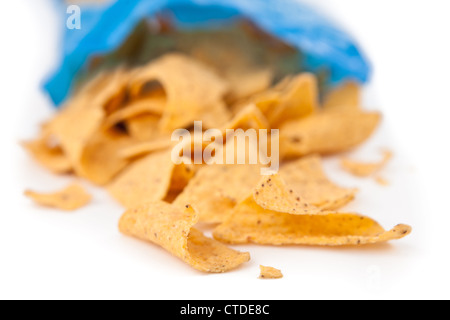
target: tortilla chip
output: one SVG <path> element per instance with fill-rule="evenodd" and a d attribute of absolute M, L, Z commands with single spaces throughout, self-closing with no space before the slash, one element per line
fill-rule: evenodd
<path fill-rule="evenodd" d="M 51 123 L 48 130 L 52 132 L 60 142 L 61 146 L 71 163 L 76 173 L 79 173 L 80 165 L 80 159 L 86 143 L 94 134 L 99 127 L 105 115 L 101 107 L 84 108 L 85 100 L 74 98 L 65 109 L 64 108 Z"/>
<path fill-rule="evenodd" d="M 55 136 L 71 163 L 77 175 L 81 173 L 80 163 L 83 152 L 87 143 L 96 133 L 99 129 L 105 117 L 112 109 L 116 109 L 116 106 L 112 107 L 107 105 L 117 91 L 124 90 L 128 79 L 128 74 L 121 70 L 108 73 L 102 73 L 91 81 L 77 93 L 57 115 L 55 118 L 46 125 L 46 132 Z"/>
<path fill-rule="evenodd" d="M 168 138 L 162 138 L 147 142 L 142 142 L 120 150 L 119 155 L 120 157 L 126 159 L 130 159 L 144 156 L 158 151 L 162 151 L 173 147 L 173 142 Z"/>
<path fill-rule="evenodd" d="M 205 127 L 212 128 L 218 128 L 230 118 L 230 114 L 223 102 L 223 98 L 228 90 L 227 84 L 206 66 L 186 56 L 179 54 L 168 54 L 140 69 L 132 81 L 131 86 L 137 88 L 141 88 L 151 81 L 159 81 L 167 94 L 167 105 L 164 112 L 161 124 L 161 129 L 165 132 L 171 132 L 176 129 L 188 127 L 192 125 L 194 121 L 202 120 Z"/>
<path fill-rule="evenodd" d="M 225 102 L 221 100 L 214 103 L 209 104 L 208 111 L 204 112 L 200 117 L 197 116 L 196 118 L 201 120 L 205 129 L 213 129 L 220 128 L 231 119 L 231 113 L 228 108 Z M 161 119 L 163 124 L 165 119 Z M 164 124 L 162 127 L 164 128 Z"/>
<path fill-rule="evenodd" d="M 368 139 L 379 125 L 381 118 L 381 114 L 376 112 L 364 113 L 366 112 L 321 112 L 306 118 L 285 123 L 280 129 L 280 152 L 284 158 L 294 158 L 316 153 L 325 155 L 337 153 L 349 150 L 359 145 Z"/>
<path fill-rule="evenodd" d="M 23 147 L 31 154 L 36 161 L 44 167 L 56 174 L 64 174 L 72 172 L 72 166 L 69 160 L 62 149 L 58 143 L 52 143 L 51 137 L 41 137 L 39 139 L 22 143 Z"/>
<path fill-rule="evenodd" d="M 198 168 L 192 164 L 184 164 L 184 163 L 179 165 L 175 165 L 172 175 L 172 180 L 171 180 L 169 193 L 173 194 L 177 192 L 180 193 L 183 191 L 189 182 L 194 176 L 196 173 Z"/>
<path fill-rule="evenodd" d="M 125 159 L 120 156 L 120 150 L 131 145 L 135 144 L 135 140 L 123 133 L 113 130 L 104 131 L 100 130 L 94 134 L 86 144 L 81 154 L 78 172 L 80 176 L 85 178 L 94 183 L 100 185 L 105 185 L 112 181 L 112 179 L 130 164 L 129 160 Z"/>
<path fill-rule="evenodd" d="M 128 167 L 113 183 L 108 186 L 109 193 L 120 203 L 127 208 L 135 207 L 143 203 L 163 200 L 166 196 L 171 188 L 171 182 L 177 179 L 175 188 L 179 189 L 184 184 L 188 182 L 179 182 L 191 178 L 194 173 L 191 168 L 187 168 L 185 165 L 181 164 L 181 168 L 176 169 L 176 165 L 171 160 L 171 152 L 158 152 L 150 155 L 137 161 Z"/>
<path fill-rule="evenodd" d="M 224 221 L 228 216 L 233 208 L 244 199 L 251 191 L 260 178 L 260 166 L 248 165 L 211 165 L 200 168 L 194 177 L 174 202 L 174 205 L 183 206 L 189 204 L 193 206 L 198 213 L 200 222 L 209 223 L 219 223 Z"/>
<path fill-rule="evenodd" d="M 159 116 L 150 114 L 145 114 L 131 118 L 126 121 L 126 126 L 130 136 L 134 138 L 139 141 L 143 141 L 147 142 L 152 140 L 159 139 L 163 136 L 160 131 L 159 124 L 161 119 Z"/>
<path fill-rule="evenodd" d="M 103 129 L 109 129 L 119 123 L 132 118 L 145 114 L 151 114 L 155 116 L 161 115 L 163 111 L 166 102 L 161 99 L 142 99 L 133 102 L 123 108 L 116 111 L 106 118 L 103 124 Z"/>
<path fill-rule="evenodd" d="M 393 153 L 389 151 L 384 151 L 383 160 L 377 163 L 364 163 L 351 160 L 347 158 L 341 159 L 341 167 L 346 171 L 356 176 L 361 177 L 368 177 L 373 175 L 378 172 L 384 167 L 386 166 L 388 162 L 392 159 Z"/>
<path fill-rule="evenodd" d="M 283 278 L 283 275 L 281 271 L 275 268 L 271 267 L 263 266 L 261 264 L 260 269 L 260 279 L 278 279 Z"/>
<path fill-rule="evenodd" d="M 286 190 L 275 190 L 284 184 L 279 176 L 275 175 L 262 181 L 263 187 L 256 189 L 253 194 L 235 208 L 226 221 L 215 229 L 213 234 L 216 239 L 225 243 L 240 244 L 253 243 L 267 245 L 309 245 L 332 246 L 355 245 L 373 244 L 403 238 L 411 232 L 411 227 L 404 225 L 399 225 L 387 233 L 375 220 L 356 214 L 350 213 L 320 212 L 313 206 L 304 206 L 305 210 L 301 210 L 302 202 L 298 195 L 291 194 L 289 199 L 283 199 L 281 204 L 278 195 L 290 193 Z M 269 190 L 265 192 L 266 197 L 259 197 L 265 187 Z M 295 204 L 286 210 L 285 205 L 290 203 Z"/>
<path fill-rule="evenodd" d="M 335 111 L 356 111 L 360 109 L 361 105 L 361 89 L 359 84 L 355 82 L 349 81 L 331 91 L 326 97 L 323 106 L 324 110 Z"/>
<path fill-rule="evenodd" d="M 284 213 L 297 214 L 321 214 L 322 210 L 306 202 L 305 199 L 300 196 L 287 186 L 284 180 L 278 174 L 270 177 L 261 179 L 262 182 L 253 190 L 253 197 L 256 202 L 261 208 Z"/>
<path fill-rule="evenodd" d="M 313 114 L 318 108 L 318 89 L 317 80 L 314 75 L 308 73 L 304 73 L 294 77 L 287 77 L 275 86 L 263 92 L 256 94 L 250 98 L 240 102 L 233 106 L 234 113 L 236 113 L 246 106 L 250 104 L 256 105 L 268 120 L 272 128 L 276 128 L 286 121 L 302 118 Z"/>
<path fill-rule="evenodd" d="M 30 198 L 35 202 L 40 205 L 44 206 L 63 210 L 68 211 L 73 211 L 81 208 L 87 205 L 91 201 L 91 197 L 84 189 L 84 188 L 77 184 L 72 184 L 63 190 L 53 193 L 40 193 L 29 190 L 25 191 L 25 195 Z"/>
<path fill-rule="evenodd" d="M 239 129 L 243 129 L 245 130 L 250 129 L 254 129 L 258 130 L 263 129 L 269 129 L 270 125 L 268 121 L 258 107 L 254 104 L 250 104 L 237 113 L 230 122 L 227 123 L 222 130 L 224 132 L 224 136 L 227 129 L 232 129 L 234 130 Z"/>
<path fill-rule="evenodd" d="M 241 110 L 249 105 L 253 104 L 258 107 L 258 108 L 266 117 L 269 113 L 269 110 L 276 108 L 280 103 L 280 94 L 274 90 L 270 89 L 257 94 L 248 99 L 245 99 L 236 103 L 232 105 L 233 114 L 237 114 Z"/>
<path fill-rule="evenodd" d="M 166 105 L 167 99 L 167 93 L 162 83 L 157 80 L 151 80 L 143 84 L 129 85 L 129 94 L 132 100 L 155 100 L 164 101 Z M 135 74 L 139 74 L 139 69 L 137 69 Z M 163 111 L 161 108 L 161 113 Z"/>
<path fill-rule="evenodd" d="M 307 73 L 303 73 L 287 81 L 281 82 L 278 87 L 280 91 L 280 104 L 276 108 L 272 108 L 267 116 L 273 127 L 278 127 L 283 123 L 287 121 L 306 117 L 314 113 L 318 108 L 318 96 L 319 98 L 317 79 L 315 75 Z"/>
<path fill-rule="evenodd" d="M 318 156 L 309 156 L 282 166 L 279 173 L 286 182 L 289 188 L 292 188 L 295 193 L 299 195 L 308 203 L 325 210 L 337 210 L 347 204 L 354 199 L 357 189 L 348 189 L 340 187 L 329 181 L 322 168 L 321 158 Z"/>
<path fill-rule="evenodd" d="M 225 74 L 225 77 L 228 81 L 230 85 L 230 91 L 227 97 L 228 101 L 237 101 L 243 99 L 248 98 L 253 95 L 268 89 L 272 83 L 274 75 L 272 69 L 261 69 L 259 70 L 233 70 Z"/>
<path fill-rule="evenodd" d="M 194 210 L 189 206 L 183 209 L 179 207 L 162 202 L 154 202 L 135 209 L 128 210 L 121 218 L 119 224 L 119 228 L 122 233 L 147 241 L 154 243 L 162 247 L 194 268 L 202 272 L 221 273 L 234 269 L 243 263 L 249 261 L 250 257 L 248 253 L 242 253 L 229 248 L 217 241 L 206 237 L 199 231 L 192 227 L 198 222 L 198 216 Z"/>
<path fill-rule="evenodd" d="M 113 72 L 110 78 L 107 83 L 102 90 L 102 92 L 93 92 L 92 94 L 96 100 L 92 100 L 93 106 L 97 103 L 101 104 L 106 115 L 108 116 L 116 112 L 122 108 L 127 104 L 128 100 L 128 83 L 133 73 L 132 71 L 130 72 L 122 68 L 119 68 Z"/>

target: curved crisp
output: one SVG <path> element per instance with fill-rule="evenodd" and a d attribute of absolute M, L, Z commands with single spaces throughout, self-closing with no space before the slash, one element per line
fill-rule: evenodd
<path fill-rule="evenodd" d="M 252 243 L 267 245 L 309 245 L 332 246 L 355 245 L 371 244 L 403 238 L 411 232 L 411 227 L 404 225 L 399 225 L 387 232 L 373 219 L 353 213 L 341 213 L 320 211 L 316 207 L 307 205 L 300 197 L 285 189 L 284 183 L 279 176 L 273 176 L 265 179 L 252 195 L 234 209 L 229 218 L 222 224 L 215 229 L 213 234 L 216 239 L 225 243 L 240 244 Z M 279 201 L 280 195 L 284 196 L 282 202 Z"/>
<path fill-rule="evenodd" d="M 284 124 L 280 129 L 280 152 L 284 158 L 294 158 L 317 153 L 324 155 L 342 152 L 349 150 L 359 145 L 368 139 L 373 133 L 378 126 L 381 120 L 381 114 L 377 112 L 329 112 L 320 112 L 306 118 L 291 121 Z"/>
<path fill-rule="evenodd" d="M 194 174 L 194 171 L 189 167 L 183 164 L 179 165 L 175 165 L 171 160 L 171 150 L 151 154 L 133 163 L 112 182 L 107 188 L 109 193 L 121 204 L 127 208 L 133 208 L 147 202 L 163 200 L 169 194 L 171 190 L 181 191 Z"/>
<path fill-rule="evenodd" d="M 68 211 L 73 211 L 81 208 L 87 205 L 92 199 L 91 195 L 87 193 L 83 187 L 78 184 L 74 183 L 64 189 L 60 191 L 52 193 L 42 193 L 36 192 L 29 190 L 25 191 L 25 196 L 29 197 L 36 203 L 40 205 L 57 209 Z"/>
<path fill-rule="evenodd" d="M 250 254 L 236 251 L 213 239 L 207 238 L 199 231 L 192 227 L 198 222 L 198 216 L 194 210 L 189 205 L 184 208 L 162 202 L 153 202 L 127 211 L 120 220 L 119 224 L 119 228 L 122 233 L 147 241 L 154 243 L 162 247 L 188 264 L 199 271 L 213 273 L 222 273 L 233 269 L 250 260 Z"/>
<path fill-rule="evenodd" d="M 22 143 L 23 147 L 31 154 L 36 161 L 44 167 L 56 174 L 64 174 L 72 172 L 72 165 L 64 152 L 60 146 L 51 144 L 51 137 L 47 137 L 43 135 L 41 137 L 35 140 Z"/>
<path fill-rule="evenodd" d="M 189 127 L 195 121 L 202 120 L 207 128 L 218 128 L 231 117 L 230 113 L 223 102 L 223 98 L 229 89 L 227 83 L 215 74 L 212 70 L 188 56 L 173 53 L 164 56 L 139 69 L 130 83 L 130 87 L 139 90 L 151 81 L 159 81 L 167 94 L 167 105 L 164 110 L 160 128 L 165 132 L 170 133 L 174 130 L 180 128 Z"/>

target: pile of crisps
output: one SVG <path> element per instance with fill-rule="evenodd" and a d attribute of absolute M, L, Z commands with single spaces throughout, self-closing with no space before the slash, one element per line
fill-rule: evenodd
<path fill-rule="evenodd" d="M 320 104 L 317 80 L 314 75 L 306 73 L 288 77 L 272 87 L 273 75 L 269 69 L 249 70 L 232 70 L 225 77 L 206 65 L 188 56 L 174 53 L 165 55 L 141 67 L 103 72 L 79 89 L 55 117 L 43 125 L 39 138 L 24 144 L 38 162 L 56 174 L 73 174 L 106 188 L 112 196 L 127 209 L 118 224 L 121 232 L 159 245 L 196 269 L 206 272 L 226 272 L 250 260 L 250 255 L 230 248 L 226 244 L 346 246 L 372 244 L 402 238 L 412 231 L 408 225 L 399 225 L 388 232 L 370 217 L 338 211 L 355 198 L 357 190 L 340 187 L 329 180 L 322 169 L 321 156 L 343 152 L 355 148 L 370 137 L 381 121 L 380 113 L 364 111 L 360 106 L 359 87 L 354 83 L 347 83 L 332 91 Z M 280 149 L 282 164 L 278 174 L 261 177 L 259 165 L 175 165 L 171 160 L 172 143 L 171 134 L 177 128 L 192 128 L 194 121 L 202 121 L 205 130 L 211 128 L 230 129 L 280 129 Z M 29 196 L 44 205 L 70 210 L 86 205 L 90 198 L 80 186 L 72 186 L 58 193 L 49 195 L 27 192 Z M 199 223 L 213 227 L 213 238 L 208 238 L 195 226 Z"/>

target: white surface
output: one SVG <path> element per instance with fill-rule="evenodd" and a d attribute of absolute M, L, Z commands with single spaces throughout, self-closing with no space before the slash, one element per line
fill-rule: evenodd
<path fill-rule="evenodd" d="M 117 230 L 117 222 L 122 212 L 103 191 L 89 186 L 95 195 L 94 203 L 81 211 L 69 214 L 38 208 L 21 195 L 25 188 L 49 190 L 63 186 L 69 180 L 48 174 L 33 163 L 17 144 L 18 140 L 32 136 L 37 130 L 38 123 L 52 114 L 48 102 L 37 86 L 57 60 L 57 38 L 63 24 L 55 18 L 47 0 L 14 0 L 0 4 L 0 38 L 3 42 L 0 57 L 2 111 L 0 173 L 0 298 L 42 298 L 241 299 L 369 298 L 450 298 L 448 270 L 450 266 L 448 231 L 450 211 L 448 206 L 449 156 L 448 149 L 450 104 L 447 94 L 450 52 L 445 31 L 450 29 L 450 23 L 445 21 L 450 5 L 447 0 L 422 1 L 326 0 L 314 2 L 356 35 L 375 64 L 374 82 L 376 101 L 369 92 L 367 101 L 378 102 L 386 117 L 384 128 L 359 154 L 365 158 L 375 157 L 379 147 L 391 147 L 397 156 L 383 174 L 392 184 L 385 189 L 371 181 L 353 178 L 338 170 L 336 160 L 327 160 L 327 171 L 344 185 L 360 187 L 361 191 L 356 202 L 348 208 L 376 218 L 387 229 L 401 222 L 413 225 L 415 231 L 410 237 L 390 244 L 365 248 L 341 249 L 299 247 L 291 248 L 277 248 L 252 246 L 237 247 L 251 252 L 252 261 L 238 270 L 222 275 L 203 275 L 191 269 L 159 248 L 121 235 Z M 276 281 L 257 280 L 259 263 L 283 269 L 286 278 Z"/>

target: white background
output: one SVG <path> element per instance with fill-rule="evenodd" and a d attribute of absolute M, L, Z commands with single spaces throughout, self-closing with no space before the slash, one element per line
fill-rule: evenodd
<path fill-rule="evenodd" d="M 309 0 L 353 33 L 365 49 L 376 69 L 367 101 L 385 112 L 385 124 L 382 130 L 361 152 L 361 156 L 376 155 L 376 148 L 383 146 L 393 147 L 397 156 L 384 173 L 392 185 L 383 189 L 372 182 L 353 179 L 338 172 L 336 160 L 327 160 L 327 169 L 335 179 L 363 189 L 358 199 L 349 209 L 360 211 L 377 219 L 387 228 L 401 222 L 413 224 L 414 232 L 410 237 L 391 244 L 357 249 L 242 247 L 252 253 L 252 261 L 238 270 L 224 275 L 205 275 L 192 270 L 159 248 L 120 235 L 116 225 L 122 211 L 104 192 L 88 185 L 96 199 L 89 208 L 70 214 L 37 208 L 21 195 L 26 187 L 42 190 L 50 190 L 64 186 L 71 179 L 54 177 L 35 165 L 17 144 L 19 140 L 33 136 L 38 131 L 38 123 L 52 114 L 49 102 L 39 89 L 42 79 L 58 62 L 58 39 L 65 22 L 58 19 L 48 0 L 13 0 L 0 3 L 0 98 L 2 117 L 0 128 L 0 298 L 57 298 L 228 299 L 405 298 L 449 298 L 450 270 L 449 244 L 450 208 L 449 140 L 450 114 L 449 79 L 450 73 L 449 20 L 450 2 L 445 0 L 398 0 L 386 1 L 364 0 Z M 257 280 L 259 263 L 281 268 L 285 275 L 285 279 L 274 281 Z"/>

